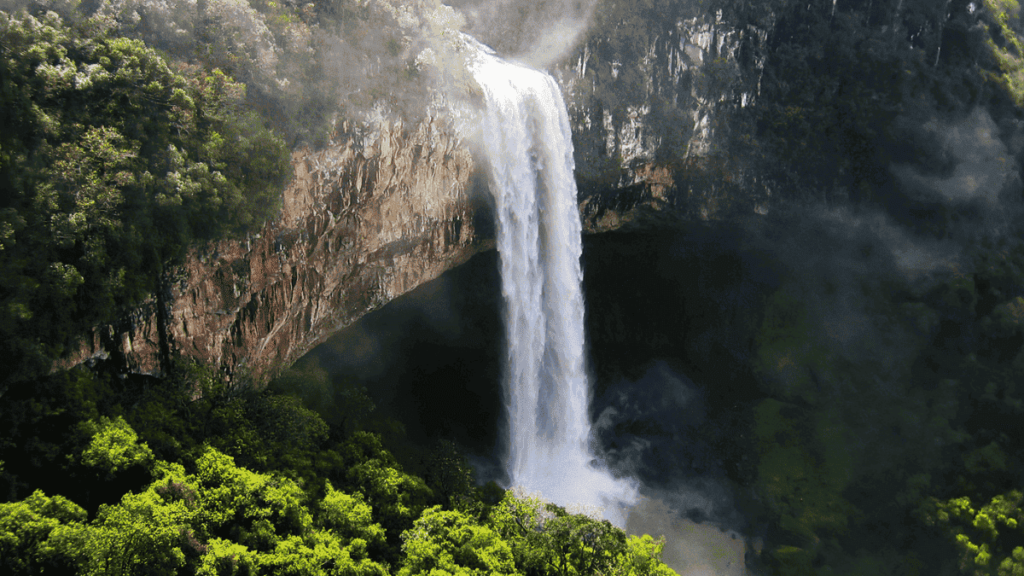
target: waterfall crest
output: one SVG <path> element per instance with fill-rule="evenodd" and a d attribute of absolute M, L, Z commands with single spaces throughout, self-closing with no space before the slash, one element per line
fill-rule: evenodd
<path fill-rule="evenodd" d="M 471 65 L 474 77 L 484 91 L 486 109 L 481 123 L 482 137 L 490 167 L 490 187 L 495 200 L 497 243 L 500 259 L 507 346 L 504 389 L 509 422 L 506 468 L 513 485 L 540 492 L 546 499 L 565 506 L 576 504 L 604 508 L 606 518 L 623 526 L 624 520 L 618 506 L 636 499 L 636 485 L 614 477 L 596 461 L 590 448 L 589 393 L 584 352 L 584 305 L 581 287 L 581 224 L 577 206 L 571 131 L 567 111 L 557 84 L 548 74 L 498 58 L 481 46 Z"/>

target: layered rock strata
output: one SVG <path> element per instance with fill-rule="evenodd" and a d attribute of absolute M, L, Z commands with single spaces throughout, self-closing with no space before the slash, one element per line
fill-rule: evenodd
<path fill-rule="evenodd" d="M 600 19 L 579 48 L 553 70 L 565 94 L 572 121 L 577 175 L 584 206 L 583 215 L 589 230 L 604 230 L 618 225 L 615 221 L 621 209 L 641 205 L 655 211 L 671 209 L 677 216 L 704 221 L 767 211 L 773 196 L 754 171 L 743 147 L 734 144 L 742 139 L 743 121 L 736 121 L 757 101 L 775 15 L 769 10 L 737 10 L 728 0 L 715 0 L 710 7 L 680 4 L 658 15 L 623 13 L 620 18 Z"/>
<path fill-rule="evenodd" d="M 242 373 L 261 381 L 292 362 L 332 333 L 494 244 L 477 230 L 487 230 L 489 209 L 480 209 L 486 202 L 474 187 L 474 163 L 470 152 L 438 121 L 428 120 L 409 132 L 396 124 L 382 127 L 369 137 L 352 137 L 322 151 L 299 150 L 292 155 L 294 177 L 285 191 L 280 216 L 244 239 L 224 240 L 192 250 L 184 262 L 165 277 L 161 292 L 118 323 L 96 329 L 79 352 L 62 363 L 66 365 L 107 357 L 134 373 L 161 374 L 173 355 L 184 355 L 218 367 L 228 375 Z"/>
<path fill-rule="evenodd" d="M 493 245 L 487 193 L 468 149 L 438 121 L 426 121 L 411 131 L 391 125 L 320 151 L 297 151 L 293 157 L 294 179 L 285 191 L 281 216 L 244 240 L 225 240 L 192 251 L 184 264 L 169 273 L 159 294 L 116 324 L 98 329 L 65 365 L 108 356 L 131 372 L 156 374 L 166 370 L 169 358 L 181 354 L 215 365 L 230 375 L 243 370 L 260 380 L 292 362 L 336 330 Z M 622 16 L 594 27 L 571 56 L 553 68 L 570 110 L 583 229 L 589 233 L 657 225 L 660 219 L 712 220 L 768 211 L 772 195 L 738 155 L 725 148 L 730 117 L 757 100 L 767 38 L 775 17 L 769 12 L 753 14 L 679 6 L 670 14 Z"/>

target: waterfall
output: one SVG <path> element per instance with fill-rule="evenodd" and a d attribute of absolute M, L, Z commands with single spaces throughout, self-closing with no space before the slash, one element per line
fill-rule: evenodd
<path fill-rule="evenodd" d="M 578 212 L 571 133 L 567 111 L 556 82 L 546 73 L 502 60 L 481 46 L 472 64 L 473 76 L 484 91 L 486 109 L 481 123 L 482 137 L 490 169 L 490 187 L 494 197 L 507 343 L 504 390 L 508 416 L 508 449 L 506 466 L 512 485 L 540 492 L 546 499 L 565 506 L 577 504 L 605 509 L 605 517 L 621 525 L 625 523 L 618 505 L 635 501 L 636 487 L 628 481 L 617 480 L 595 460 L 590 448 L 589 396 L 584 349 L 584 305 L 581 287 L 581 224 Z"/>

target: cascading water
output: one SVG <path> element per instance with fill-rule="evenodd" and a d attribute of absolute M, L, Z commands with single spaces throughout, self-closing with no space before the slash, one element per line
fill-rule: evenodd
<path fill-rule="evenodd" d="M 576 203 L 573 153 L 568 115 L 556 82 L 543 72 L 502 60 L 480 45 L 471 65 L 474 77 L 485 93 L 486 109 L 482 122 L 482 136 L 490 166 L 490 180 L 496 208 L 497 242 L 500 258 L 508 350 L 505 389 L 509 420 L 509 449 L 506 466 L 513 485 L 540 492 L 548 500 L 564 505 L 578 504 L 603 508 L 607 518 L 620 525 L 625 524 L 620 506 L 636 500 L 636 486 L 616 478 L 597 464 L 590 449 L 589 396 L 584 353 L 584 306 L 581 288 L 581 225 Z"/>

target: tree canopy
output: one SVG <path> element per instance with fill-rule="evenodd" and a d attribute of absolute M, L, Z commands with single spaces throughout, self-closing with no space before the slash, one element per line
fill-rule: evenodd
<path fill-rule="evenodd" d="M 54 465 L 80 477 L 84 486 L 57 485 L 64 491 L 87 495 L 96 487 L 124 477 L 127 469 L 142 468 L 146 478 L 131 477 L 129 490 L 121 495 L 107 493 L 101 503 L 91 499 L 92 513 L 62 496 L 49 496 L 37 489 L 23 499 L 0 503 L 0 567 L 13 576 L 51 570 L 87 575 L 170 574 L 224 575 L 263 574 L 382 576 L 389 574 L 488 574 L 564 576 L 596 573 L 669 576 L 673 573 L 659 561 L 662 542 L 627 535 L 607 522 L 569 513 L 557 506 L 508 491 L 496 505 L 488 489 L 465 489 L 457 509 L 445 508 L 452 499 L 432 492 L 421 479 L 405 472 L 373 434 L 358 431 L 332 441 L 316 432 L 324 423 L 308 409 L 296 425 L 313 433 L 296 432 L 270 440 L 284 451 L 302 450 L 307 441 L 318 454 L 315 460 L 246 457 L 260 471 L 240 466 L 233 457 L 211 446 L 215 443 L 249 455 L 246 427 L 267 425 L 267 414 L 242 408 L 231 419 L 235 428 L 202 426 L 202 404 L 224 405 L 213 390 L 190 406 L 155 398 L 138 399 L 122 416 L 84 420 L 64 431 L 81 453 L 76 459 L 56 458 Z M 153 422 L 139 435 L 128 421 L 143 422 L 172 407 L 180 411 L 173 419 L 195 418 L 201 443 L 184 449 L 166 447 Z M 248 402 L 288 398 L 271 393 L 248 392 Z M 189 442 L 189 434 L 180 434 L 180 443 Z M 162 459 L 177 454 L 176 462 Z"/>

